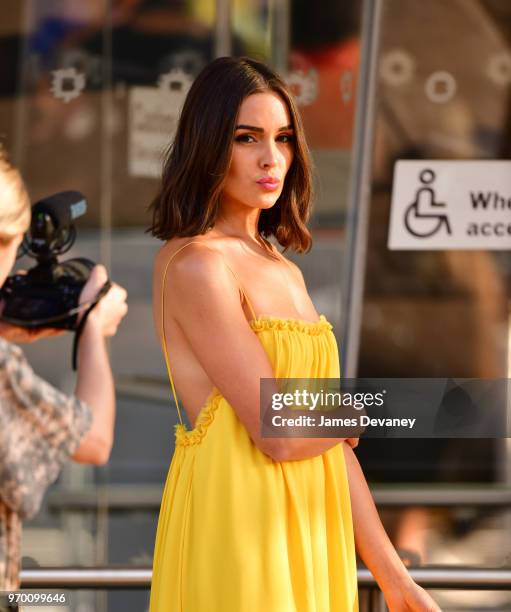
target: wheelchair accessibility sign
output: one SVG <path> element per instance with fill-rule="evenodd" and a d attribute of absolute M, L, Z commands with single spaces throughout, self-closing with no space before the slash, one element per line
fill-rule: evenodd
<path fill-rule="evenodd" d="M 388 248 L 394 250 L 440 250 L 463 249 L 505 250 L 511 249 L 511 160 L 472 160 L 450 161 L 426 160 L 400 160 L 395 164 L 393 185 Z"/>

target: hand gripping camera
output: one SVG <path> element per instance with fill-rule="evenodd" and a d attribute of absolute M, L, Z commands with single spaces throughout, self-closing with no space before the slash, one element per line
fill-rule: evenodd
<path fill-rule="evenodd" d="M 78 340 L 88 314 L 112 285 L 107 281 L 93 301 L 79 305 L 79 296 L 90 275 L 95 263 L 87 258 L 73 258 L 59 263 L 58 256 L 64 254 L 73 246 L 76 236 L 76 230 L 73 221 L 86 212 L 87 204 L 83 195 L 76 191 L 65 191 L 41 200 L 32 206 L 31 226 L 24 238 L 19 256 L 26 254 L 35 259 L 38 264 L 23 274 L 16 274 L 9 277 L 0 290 L 0 300 L 4 300 L 4 308 L 0 318 L 7 323 L 28 328 L 51 328 L 68 329 L 76 331 L 73 352 L 73 367 L 76 367 L 76 353 Z M 78 325 L 78 315 L 83 311 L 84 314 Z"/>

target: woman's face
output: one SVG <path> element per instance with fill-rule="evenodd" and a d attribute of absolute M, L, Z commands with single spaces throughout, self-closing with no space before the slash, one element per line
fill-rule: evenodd
<path fill-rule="evenodd" d="M 23 238 L 23 234 L 16 236 L 7 243 L 0 242 L 0 287 L 3 285 L 14 264 L 18 248 Z"/>
<path fill-rule="evenodd" d="M 261 209 L 271 208 L 280 196 L 283 188 L 285 178 L 294 157 L 294 132 L 291 125 L 291 118 L 285 102 L 275 92 L 265 92 L 250 95 L 242 102 L 236 124 L 232 155 L 222 194 L 222 205 L 233 206 L 242 206 Z"/>

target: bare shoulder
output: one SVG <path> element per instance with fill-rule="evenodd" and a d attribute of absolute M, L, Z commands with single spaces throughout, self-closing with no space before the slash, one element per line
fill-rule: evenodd
<path fill-rule="evenodd" d="M 285 258 L 287 263 L 288 263 L 298 277 L 302 280 L 303 280 L 303 274 L 299 266 L 296 264 L 291 260 L 287 258 Z"/>
<path fill-rule="evenodd" d="M 281 253 L 280 252 L 280 257 L 284 259 L 286 263 L 290 268 L 298 281 L 305 285 L 305 281 L 303 275 L 303 274 L 299 266 L 292 261 Z M 275 246 L 274 248 L 273 246 L 274 250 L 275 252 Z"/>
<path fill-rule="evenodd" d="M 221 255 L 218 249 L 211 245 L 211 241 L 200 237 L 192 238 L 179 238 L 168 241 L 161 247 L 156 256 L 155 261 L 155 268 L 161 270 L 168 264 L 172 265 L 173 270 L 178 270 L 186 272 L 196 272 L 202 268 L 210 266 L 213 263 L 220 261 Z"/>
<path fill-rule="evenodd" d="M 204 289 L 208 287 L 212 290 L 218 291 L 232 285 L 232 279 L 228 272 L 220 245 L 203 237 L 181 238 L 170 241 L 163 245 L 156 257 L 155 264 L 155 275 L 161 279 L 166 265 L 170 264 L 173 287 L 180 292 L 194 292 L 199 288 Z"/>

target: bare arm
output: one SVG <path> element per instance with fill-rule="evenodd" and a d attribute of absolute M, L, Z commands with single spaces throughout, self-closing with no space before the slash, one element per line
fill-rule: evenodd
<path fill-rule="evenodd" d="M 108 460 L 113 442 L 113 434 L 115 418 L 115 395 L 114 384 L 105 341 L 99 324 L 93 319 L 87 321 L 80 342 L 78 355 L 79 363 L 75 393 L 76 397 L 88 404 L 91 409 L 93 416 L 91 428 L 84 437 L 79 447 L 73 456 L 73 460 L 82 463 L 93 463 L 101 466 Z"/>
<path fill-rule="evenodd" d="M 440 610 L 436 604 L 425 591 L 412 580 L 405 567 L 394 548 L 382 524 L 364 475 L 357 458 L 349 445 L 345 444 L 343 446 L 349 484 L 354 531 L 356 548 L 362 560 L 373 575 L 384 594 L 391 611 L 407 611 L 436 612 Z"/>
<path fill-rule="evenodd" d="M 105 341 L 105 337 L 115 335 L 118 325 L 127 312 L 126 298 L 127 294 L 125 290 L 114 283 L 110 290 L 90 313 L 81 336 L 78 353 L 78 368 L 75 395 L 88 404 L 92 412 L 92 426 L 84 437 L 72 458 L 77 462 L 103 465 L 108 461 L 113 443 L 115 416 L 115 388 Z M 96 294 L 108 277 L 104 266 L 96 266 L 90 280 L 82 292 L 81 301 L 86 301 Z"/>
<path fill-rule="evenodd" d="M 233 408 L 255 444 L 260 450 L 276 461 L 307 458 L 317 456 L 346 439 L 344 438 L 262 438 L 260 432 L 260 378 L 274 378 L 273 368 L 263 347 L 247 321 L 240 302 L 239 289 L 233 276 L 226 266 L 222 256 L 200 245 L 191 245 L 171 263 L 172 273 L 168 275 L 164 289 L 166 300 L 166 318 L 173 317 L 181 328 L 195 355 L 214 385 L 222 394 Z"/>

